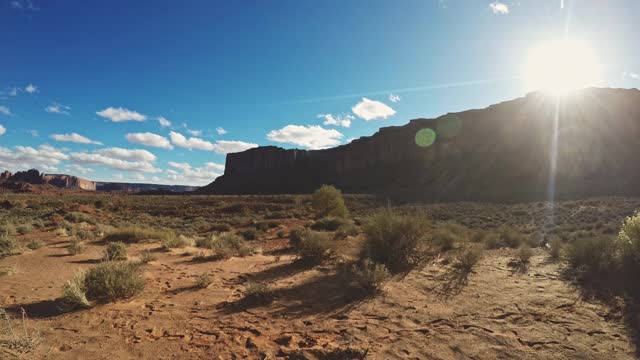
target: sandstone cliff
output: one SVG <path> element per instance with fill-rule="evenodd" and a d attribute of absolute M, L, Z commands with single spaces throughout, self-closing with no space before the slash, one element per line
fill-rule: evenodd
<path fill-rule="evenodd" d="M 607 89 L 591 88 L 560 98 L 538 93 L 478 110 L 450 114 L 434 119 L 416 119 L 403 126 L 383 128 L 371 137 L 364 137 L 342 146 L 319 151 L 289 150 L 271 146 L 261 147 L 227 155 L 225 173 L 199 192 L 212 194 L 303 193 L 312 191 L 322 184 L 333 184 L 347 193 L 373 193 L 400 200 L 441 201 L 522 201 L 549 198 L 574 198 L 603 195 L 640 195 L 640 92 L 636 89 Z"/>
<path fill-rule="evenodd" d="M 44 174 L 35 169 L 33 169 L 26 171 L 20 171 L 13 174 L 7 171 L 3 172 L 0 179 L 3 183 L 3 187 L 8 188 L 21 188 L 18 184 L 45 185 L 49 185 L 64 189 L 95 191 L 96 189 L 96 183 L 91 181 L 73 176 L 61 174 Z"/>

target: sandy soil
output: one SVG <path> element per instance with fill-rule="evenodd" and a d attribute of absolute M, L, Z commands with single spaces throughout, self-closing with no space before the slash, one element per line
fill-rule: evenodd
<path fill-rule="evenodd" d="M 79 269 L 90 267 L 99 261 L 104 246 L 90 242 L 83 254 L 68 256 L 66 250 L 67 240 L 49 233 L 36 235 L 46 243 L 42 248 L 0 260 L 0 268 L 12 270 L 0 278 L 0 306 L 19 312 L 22 307 L 29 317 L 28 328 L 40 334 L 42 342 L 35 352 L 22 357 L 40 359 L 287 359 L 348 359 L 352 358 L 391 359 L 634 359 L 636 350 L 619 308 L 582 300 L 581 292 L 559 277 L 559 265 L 549 261 L 545 251 L 537 250 L 528 269 L 516 269 L 508 265 L 515 250 L 488 250 L 473 274 L 465 277 L 454 271 L 446 259 L 436 259 L 423 269 L 388 282 L 384 294 L 373 299 L 361 299 L 346 291 L 340 273 L 340 260 L 316 268 L 300 267 L 291 254 L 275 255 L 287 243 L 275 239 L 263 247 L 271 254 L 213 262 L 192 262 L 193 249 L 179 249 L 168 252 L 160 251 L 157 244 L 130 245 L 129 254 L 132 260 L 144 249 L 157 249 L 158 260 L 143 266 L 147 287 L 143 294 L 129 301 L 103 305 L 66 314 L 60 313 L 56 300 L 64 283 Z M 262 281 L 277 289 L 278 296 L 272 304 L 250 308 L 238 306 L 247 281 Z M 204 272 L 211 275 L 213 283 L 205 289 L 194 287 L 196 277 Z M 343 241 L 344 252 L 355 251 L 358 238 Z M 0 347 L 0 358 L 12 356 L 9 351 Z"/>

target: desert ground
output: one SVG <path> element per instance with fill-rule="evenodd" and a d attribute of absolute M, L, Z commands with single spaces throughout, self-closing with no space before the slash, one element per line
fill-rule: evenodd
<path fill-rule="evenodd" d="M 571 274 L 565 253 L 572 245 L 592 238 L 617 236 L 623 222 L 640 208 L 640 198 L 600 198 L 552 203 L 542 202 L 509 205 L 470 203 L 392 206 L 371 196 L 344 196 L 349 214 L 339 219 L 319 217 L 309 196 L 154 196 L 80 194 L 6 194 L 0 195 L 0 224 L 17 245 L 0 258 L 0 358 L 51 359 L 531 359 L 637 359 L 639 317 L 636 302 L 623 292 L 598 293 Z M 423 257 L 407 271 L 393 272 L 363 291 L 361 282 L 354 285 L 353 269 L 367 241 L 366 224 L 380 207 L 399 214 L 412 213 L 424 218 Z M 127 248 L 124 262 L 134 264 L 145 286 L 133 295 L 114 300 L 92 300 L 85 306 L 71 306 L 63 294 L 65 285 L 79 273 L 105 264 L 105 249 L 115 240 L 123 240 Z M 320 233 L 331 242 L 329 250 L 313 263 L 303 259 L 292 238 L 301 231 Z M 216 239 L 235 235 L 238 250 L 222 254 L 205 239 Z M 479 255 L 465 270 L 463 253 Z"/>

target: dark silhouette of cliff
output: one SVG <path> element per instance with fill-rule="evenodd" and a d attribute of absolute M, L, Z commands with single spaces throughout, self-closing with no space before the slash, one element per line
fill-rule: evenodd
<path fill-rule="evenodd" d="M 448 114 L 435 119 L 416 119 L 403 126 L 381 128 L 375 135 L 355 140 L 349 144 L 325 150 L 287 150 L 273 146 L 261 147 L 227 155 L 225 174 L 198 192 L 210 194 L 254 194 L 309 193 L 323 184 L 333 184 L 347 193 L 370 193 L 404 201 L 494 201 L 507 202 L 546 199 L 552 196 L 558 199 L 606 195 L 640 195 L 640 92 L 636 89 L 612 89 L 590 88 L 558 98 L 549 94 L 536 93 L 481 109 Z M 554 165 L 557 170 L 553 177 L 551 169 Z M 558 142 L 554 148 L 554 136 Z"/>

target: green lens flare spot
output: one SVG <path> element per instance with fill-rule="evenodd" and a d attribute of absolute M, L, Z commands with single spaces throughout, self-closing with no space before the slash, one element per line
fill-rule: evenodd
<path fill-rule="evenodd" d="M 461 132 L 463 124 L 461 118 L 456 115 L 448 115 L 438 120 L 438 125 L 437 123 L 436 129 L 438 136 L 442 137 L 446 139 L 450 139 L 456 136 Z"/>
<path fill-rule="evenodd" d="M 435 141 L 436 139 L 436 135 L 435 131 L 429 128 L 425 128 L 418 131 L 415 136 L 415 142 L 417 146 L 424 147 L 428 147 L 432 145 Z"/>

